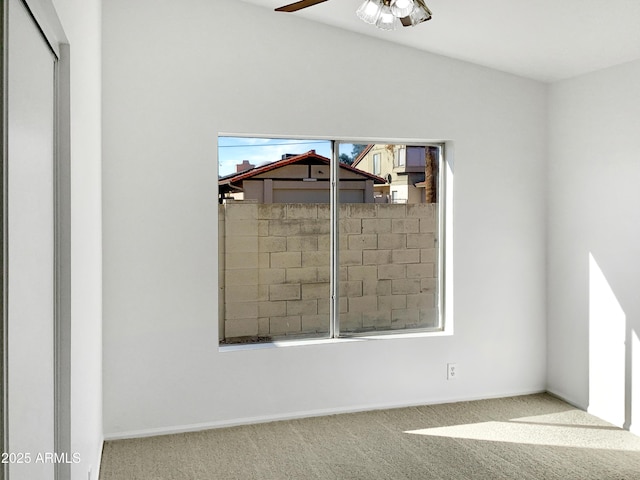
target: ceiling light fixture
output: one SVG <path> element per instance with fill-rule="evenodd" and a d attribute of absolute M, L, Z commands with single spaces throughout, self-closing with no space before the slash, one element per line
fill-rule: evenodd
<path fill-rule="evenodd" d="M 374 25 L 383 30 L 394 30 L 401 25 L 405 27 L 410 26 L 415 26 L 432 18 L 432 13 L 425 4 L 423 0 L 365 0 L 356 12 L 359 18 L 365 22 Z"/>

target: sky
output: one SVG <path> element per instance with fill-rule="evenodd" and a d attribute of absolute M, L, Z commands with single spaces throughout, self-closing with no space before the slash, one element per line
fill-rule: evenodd
<path fill-rule="evenodd" d="M 278 139 L 219 136 L 218 141 L 218 148 L 219 176 L 227 175 L 236 171 L 236 165 L 246 160 L 257 167 L 281 159 L 283 154 L 301 154 L 313 149 L 320 155 L 331 159 L 331 142 L 326 140 L 300 139 Z M 352 144 L 340 144 L 339 152 L 351 154 Z"/>

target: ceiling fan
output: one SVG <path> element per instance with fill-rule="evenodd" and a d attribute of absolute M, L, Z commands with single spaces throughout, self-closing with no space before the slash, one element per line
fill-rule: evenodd
<path fill-rule="evenodd" d="M 384 30 L 394 30 L 400 25 L 404 27 L 414 26 L 424 22 L 432 18 L 432 13 L 425 4 L 423 0 L 365 0 L 356 12 L 359 18 L 365 22 Z M 324 2 L 328 0 L 301 0 L 275 9 L 275 11 L 286 12 L 294 12 Z"/>

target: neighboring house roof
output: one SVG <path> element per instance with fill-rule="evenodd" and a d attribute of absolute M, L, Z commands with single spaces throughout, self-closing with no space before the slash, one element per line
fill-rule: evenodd
<path fill-rule="evenodd" d="M 281 168 L 285 166 L 298 163 L 309 164 L 330 164 L 330 159 L 317 154 L 315 150 L 311 150 L 306 153 L 287 158 L 245 171 L 230 174 L 219 178 L 219 186 L 239 187 L 244 180 L 250 179 L 258 175 Z M 385 179 L 349 165 L 340 163 L 340 168 L 351 171 L 369 179 L 373 180 L 375 184 L 382 184 L 387 183 Z"/>
<path fill-rule="evenodd" d="M 370 151 L 374 146 L 372 143 L 371 145 L 367 145 L 363 150 L 356 158 L 353 162 L 352 165 L 353 167 L 357 166 L 360 162 Z"/>

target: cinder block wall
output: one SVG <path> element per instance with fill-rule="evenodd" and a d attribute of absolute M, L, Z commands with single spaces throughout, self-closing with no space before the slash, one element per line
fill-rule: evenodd
<path fill-rule="evenodd" d="M 231 202 L 220 206 L 220 326 L 224 338 L 263 336 L 272 337 L 314 334 L 328 332 L 330 266 L 330 224 L 328 204 L 263 204 L 243 202 Z M 356 332 L 436 326 L 438 204 L 341 204 L 340 209 L 340 318 L 341 332 Z"/>

